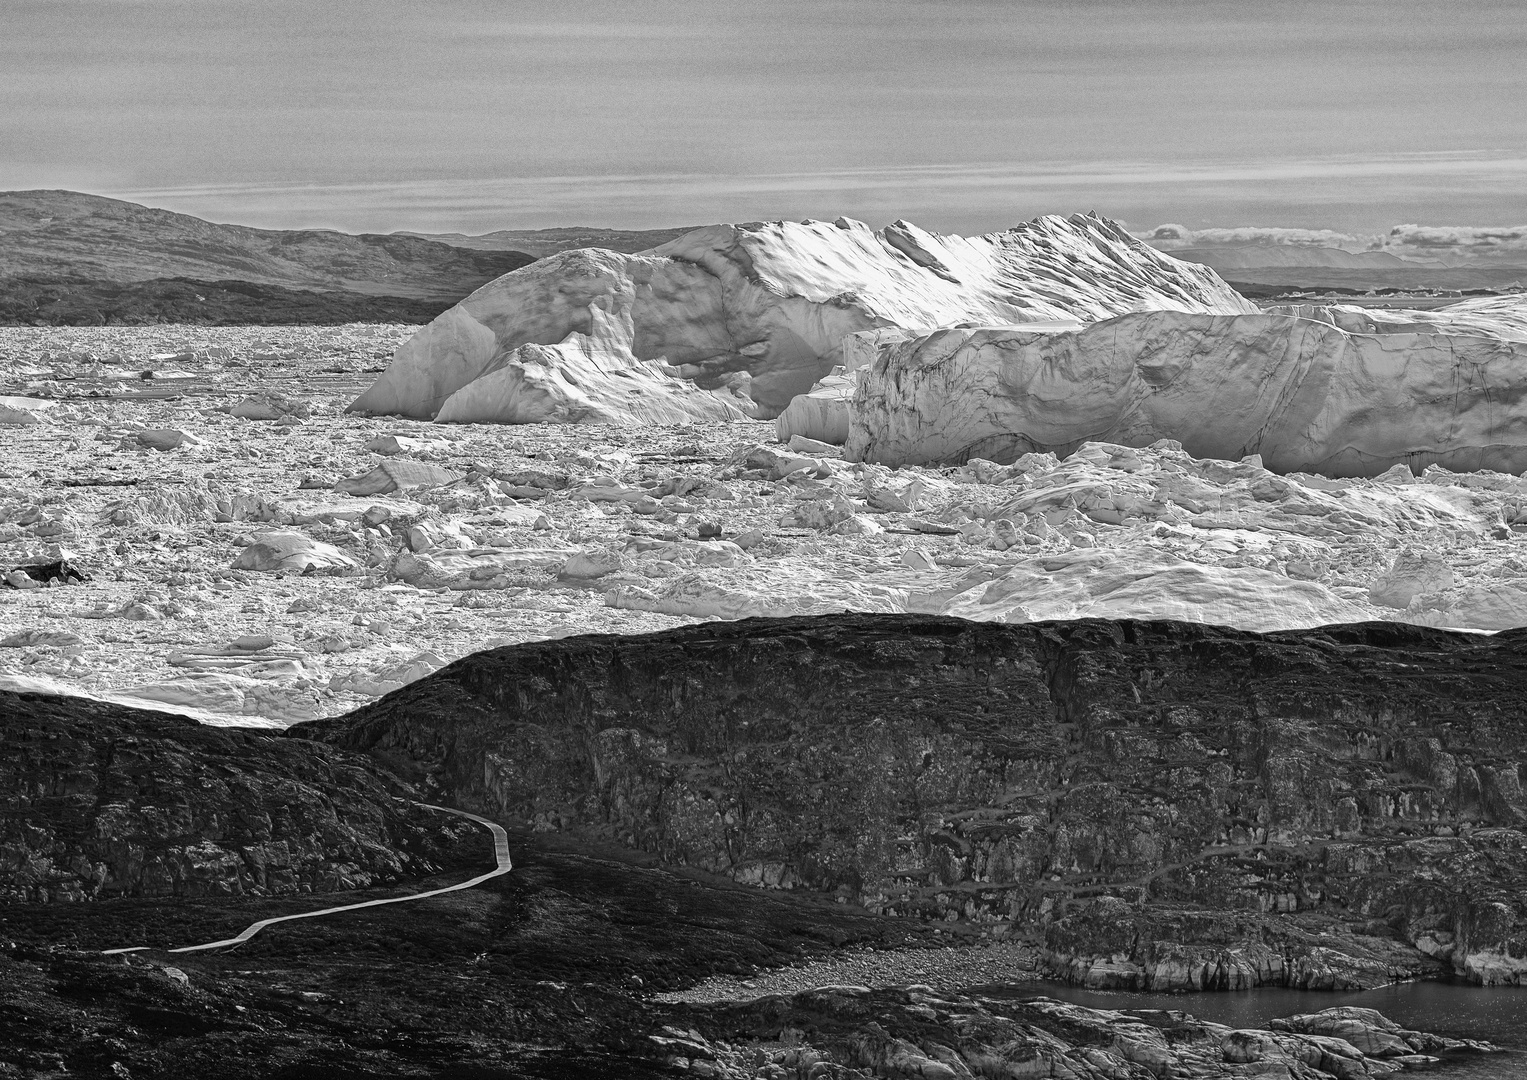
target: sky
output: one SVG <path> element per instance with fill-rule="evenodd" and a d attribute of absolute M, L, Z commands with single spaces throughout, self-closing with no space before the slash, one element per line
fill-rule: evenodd
<path fill-rule="evenodd" d="M 1096 210 L 1144 231 L 1169 222 L 1188 232 L 1249 227 L 1331 231 L 1363 240 L 1406 224 L 1432 229 L 1511 226 L 1527 221 L 1527 20 L 1516 0 L 487 0 L 0 0 L 0 189 L 70 188 L 257 226 L 473 232 L 573 224 L 633 228 L 784 218 L 908 219 L 940 232 L 987 232 L 1042 214 Z"/>

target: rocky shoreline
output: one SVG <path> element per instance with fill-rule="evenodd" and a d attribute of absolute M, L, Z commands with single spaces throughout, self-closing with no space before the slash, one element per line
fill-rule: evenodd
<path fill-rule="evenodd" d="M 516 872 L 468 893 L 281 926 L 228 953 L 98 955 L 97 948 L 130 937 L 164 945 L 216 934 L 250 917 L 292 909 L 299 899 L 108 900 L 85 904 L 5 904 L 0 913 L 0 1077 L 30 1080 L 61 1077 L 312 1076 L 373 1077 L 484 1076 L 507 1080 L 687 1076 L 771 1080 L 1040 1077 L 1104 1080 L 1257 1077 L 1285 1080 L 1356 1080 L 1468 1058 L 1500 1061 L 1503 1077 L 1517 1059 L 1479 1042 L 1409 1031 L 1369 1009 L 1340 1006 L 1257 1025 L 1232 1026 L 1194 1018 L 1194 997 L 1169 1010 L 1091 1008 L 1046 997 L 1044 984 L 971 986 L 1026 956 L 1008 946 L 950 947 L 908 923 L 794 896 L 587 854 L 525 832 L 514 837 Z M 879 985 L 823 982 L 827 974 L 875 974 L 866 965 L 878 959 L 889 982 Z M 726 982 L 755 984 L 742 996 L 696 993 Z"/>
<path fill-rule="evenodd" d="M 1016 999 L 943 992 L 917 985 L 877 991 L 855 986 L 830 986 L 799 994 L 719 1008 L 688 1033 L 669 1029 L 655 1040 L 671 1051 L 669 1061 L 695 1075 L 730 1078 L 861 1077 L 920 1077 L 926 1080 L 958 1080 L 980 1076 L 1075 1078 L 1079 1080 L 1130 1080 L 1137 1077 L 1203 1078 L 1256 1077 L 1283 1080 L 1362 1080 L 1440 1064 L 1438 1054 L 1491 1053 L 1489 1044 L 1405 1030 L 1372 1009 L 1341 1007 L 1274 1020 L 1264 1029 L 1235 1029 L 1176 1010 L 1096 1010 L 1040 996 Z M 706 1039 L 705 1030 L 719 1033 L 741 1027 L 762 1044 L 745 1047 Z"/>

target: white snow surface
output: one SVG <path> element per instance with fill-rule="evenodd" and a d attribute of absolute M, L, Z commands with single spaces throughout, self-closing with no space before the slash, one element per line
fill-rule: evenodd
<path fill-rule="evenodd" d="M 1042 217 L 1003 232 L 976 237 L 938 236 L 901 220 L 878 231 L 854 219 L 708 226 L 638 255 L 586 248 L 553 255 L 491 281 L 424 328 L 398 350 L 389 369 L 351 405 L 351 411 L 461 422 L 583 422 L 636 425 L 726 418 L 732 408 L 771 418 L 842 362 L 845 336 L 878 328 L 928 329 L 962 324 L 1085 323 L 1136 311 L 1169 310 L 1209 314 L 1245 314 L 1257 310 L 1208 268 L 1178 261 L 1141 243 L 1114 222 L 1088 215 Z M 697 394 L 685 388 L 685 381 L 717 394 Z"/>
<path fill-rule="evenodd" d="M 1527 302 L 1521 294 L 1475 298 L 1432 310 L 1367 308 L 1351 305 L 1280 305 L 1268 307 L 1266 311 L 1271 314 L 1289 315 L 1326 322 L 1350 333 L 1369 334 L 1400 333 L 1434 333 L 1486 337 L 1518 342 L 1527 342 Z"/>

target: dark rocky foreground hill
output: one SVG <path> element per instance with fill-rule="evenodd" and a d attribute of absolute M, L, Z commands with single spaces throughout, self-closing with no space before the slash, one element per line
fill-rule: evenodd
<path fill-rule="evenodd" d="M 849 615 L 712 624 L 635 637 L 583 637 L 509 647 L 471 656 L 350 716 L 274 733 L 225 729 L 97 702 L 32 695 L 0 697 L 0 1027 L 0 1076 L 941 1077 L 1376 1077 L 1449 1045 L 1356 1010 L 1239 1033 L 1174 1012 L 1117 1014 L 970 987 L 994 979 L 990 959 L 1028 952 L 1000 981 L 1021 983 L 1033 967 L 1094 985 L 1218 988 L 1269 981 L 1332 988 L 1455 971 L 1485 982 L 1519 981 L 1527 956 L 1524 921 L 1522 633 L 1477 637 L 1381 623 L 1264 635 L 1174 623 L 1080 622 L 1011 627 L 930 617 Z M 653 994 L 862 949 L 929 955 L 939 988 L 844 987 L 705 1005 Z M 427 889 L 492 865 L 486 831 L 409 806 L 399 798 L 422 795 L 491 814 L 513 828 L 514 872 L 465 893 L 276 926 L 231 953 L 98 955 L 102 948 L 218 941 L 259 918 Z"/>
<path fill-rule="evenodd" d="M 877 913 L 937 922 L 950 932 L 1034 935 L 1055 974 L 1090 985 L 1166 989 L 1280 984 L 1348 988 L 1452 970 L 1477 982 L 1518 982 L 1527 972 L 1527 806 L 1519 783 L 1527 736 L 1519 690 L 1527 679 L 1527 635 L 1513 631 L 1487 638 L 1381 623 L 1264 635 L 1184 624 L 1085 621 L 1012 627 L 933 617 L 847 615 L 707 624 L 654 635 L 564 639 L 478 653 L 346 717 L 294 729 L 375 758 L 467 807 L 568 835 L 621 844 L 754 885 L 828 893 Z"/>
<path fill-rule="evenodd" d="M 256 731 L 206 726 L 183 717 L 89 700 L 0 691 L 0 896 L 3 900 L 70 903 L 115 897 L 275 895 L 337 891 L 430 874 L 461 834 L 471 831 L 463 822 L 412 806 L 403 787 L 364 757 Z"/>
<path fill-rule="evenodd" d="M 533 256 L 513 249 L 470 250 L 411 235 L 348 234 L 330 230 L 270 230 L 208 222 L 192 216 L 77 192 L 43 190 L 0 192 L 0 294 L 13 294 L 0 313 L 0 321 L 25 324 L 143 323 L 193 315 L 186 321 L 212 323 L 233 321 L 249 306 L 231 294 L 207 298 L 207 292 L 238 293 L 229 283 L 268 287 L 261 300 L 280 309 L 287 320 L 335 322 L 354 314 L 373 319 L 391 318 L 393 310 L 426 303 L 442 310 L 494 278 L 533 261 Z M 175 278 L 191 284 L 203 295 L 202 308 L 188 312 L 175 302 Z"/>

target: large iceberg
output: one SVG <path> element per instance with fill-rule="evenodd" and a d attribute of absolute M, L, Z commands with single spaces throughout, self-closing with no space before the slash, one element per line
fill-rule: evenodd
<path fill-rule="evenodd" d="M 1102 440 L 1136 447 L 1171 438 L 1195 456 L 1234 460 L 1257 453 L 1270 470 L 1373 477 L 1398 464 L 1518 473 L 1527 468 L 1527 341 L 1524 299 L 1520 298 L 1400 315 L 1344 309 L 1313 309 L 1297 314 L 1202 314 L 1160 311 L 1128 314 L 1068 330 L 1003 327 L 945 329 L 882 344 L 859 374 L 850 412 L 848 457 L 887 465 L 959 463 L 975 457 L 1010 463 L 1026 452 L 1051 450 L 1063 455 L 1087 440 Z"/>
<path fill-rule="evenodd" d="M 1206 268 L 1176 260 L 1137 241 L 1115 223 L 1090 215 L 1039 218 L 1004 232 L 969 238 L 937 235 L 899 221 L 879 231 L 849 219 L 709 226 L 641 254 L 585 249 L 556 254 L 498 278 L 444 313 L 399 349 L 391 366 L 351 405 L 351 411 L 461 421 L 526 423 L 541 420 L 640 424 L 741 414 L 772 418 L 844 361 L 843 339 L 863 330 L 1052 322 L 1076 326 L 1134 311 L 1167 310 L 1205 314 L 1246 314 L 1257 309 Z"/>

